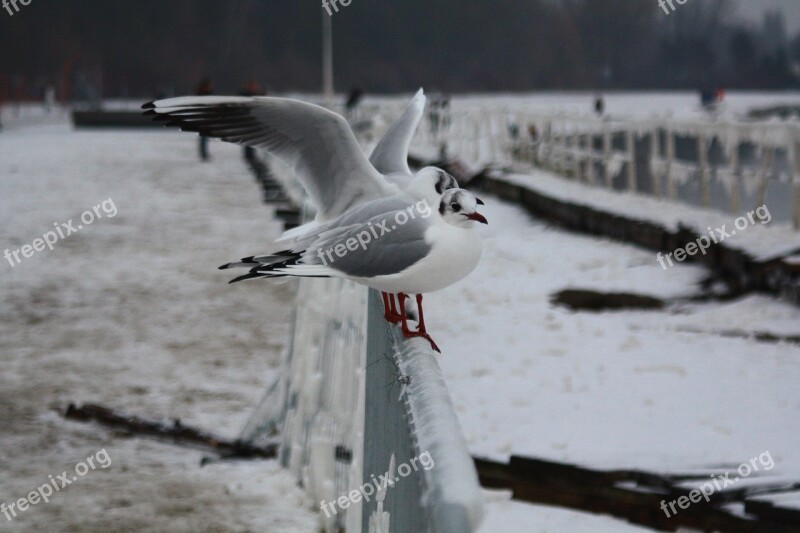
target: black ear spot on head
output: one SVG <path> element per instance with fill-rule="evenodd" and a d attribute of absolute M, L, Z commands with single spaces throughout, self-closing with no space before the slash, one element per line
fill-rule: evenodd
<path fill-rule="evenodd" d="M 437 194 L 443 194 L 445 188 L 446 176 L 444 172 L 439 172 L 438 175 L 438 179 L 435 188 Z"/>

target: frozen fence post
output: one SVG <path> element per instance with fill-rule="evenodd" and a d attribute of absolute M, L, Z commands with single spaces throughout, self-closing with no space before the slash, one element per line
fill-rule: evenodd
<path fill-rule="evenodd" d="M 592 132 L 588 132 L 585 137 L 585 147 L 586 151 L 585 155 L 586 163 L 586 180 L 591 185 L 595 185 L 594 153 L 594 136 Z"/>
<path fill-rule="evenodd" d="M 625 132 L 627 158 L 628 162 L 627 171 L 627 187 L 630 192 L 636 192 L 637 187 L 636 178 L 636 157 L 634 132 L 630 130 Z"/>
<path fill-rule="evenodd" d="M 739 182 L 741 175 L 741 168 L 739 154 L 739 149 L 738 134 L 732 125 L 729 137 L 733 139 L 729 143 L 730 156 L 729 157 L 729 164 L 731 172 L 730 187 L 730 209 L 733 214 L 738 214 L 740 210 L 741 196 Z"/>
<path fill-rule="evenodd" d="M 787 126 L 788 130 L 787 134 L 788 140 L 788 146 L 787 150 L 789 167 L 791 172 L 792 202 L 792 217 L 794 229 L 796 230 L 800 229 L 800 162 L 797 150 L 797 129 L 793 126 Z"/>
<path fill-rule="evenodd" d="M 762 163 L 759 171 L 757 180 L 756 207 L 765 205 L 766 193 L 771 172 L 774 161 L 775 151 L 774 147 L 768 145 L 764 150 L 764 154 L 762 158 Z"/>
<path fill-rule="evenodd" d="M 612 142 L 612 133 L 608 121 L 604 119 L 603 128 L 603 161 L 605 185 L 608 189 L 613 189 L 613 175 L 611 171 L 611 162 L 613 145 Z"/>
<path fill-rule="evenodd" d="M 655 197 L 660 198 L 662 193 L 661 190 L 661 175 L 663 167 L 662 163 L 660 143 L 660 132 L 658 128 L 653 128 L 650 134 L 650 142 L 651 152 L 650 156 L 651 160 L 651 170 L 652 192 Z"/>
<path fill-rule="evenodd" d="M 387 323 L 383 318 L 382 304 L 372 290 L 368 305 L 367 330 L 367 360 L 365 385 L 364 454 L 363 483 L 368 484 L 388 472 L 393 458 L 395 465 L 407 464 L 416 454 L 404 399 L 406 388 L 401 377 L 394 346 Z M 422 503 L 423 482 L 420 469 L 397 481 L 386 493 L 380 510 L 389 514 L 391 531 L 426 531 L 426 518 Z M 378 510 L 377 499 L 362 504 L 362 532 L 369 532 L 370 519 Z M 398 477 L 396 471 L 391 476 Z"/>
<path fill-rule="evenodd" d="M 393 456 L 397 468 L 426 453 L 432 460 L 426 465 L 417 460 L 418 469 L 412 469 L 407 477 L 400 478 L 388 492 L 382 506 L 383 512 L 388 512 L 392 531 L 404 531 L 446 533 L 469 533 L 477 530 L 482 518 L 482 497 L 475 467 L 467 448 L 436 355 L 425 341 L 404 339 L 398 328 L 389 327 L 384 320 L 381 299 L 376 291 L 370 291 L 367 334 L 367 365 L 365 405 L 364 458 L 363 479 L 365 484 L 388 471 Z M 377 510 L 377 502 L 363 503 L 363 531 L 368 533 L 369 519 Z"/>
<path fill-rule="evenodd" d="M 667 179 L 667 184 L 668 196 L 670 200 L 675 200 L 677 197 L 677 190 L 673 171 L 676 153 L 675 142 L 675 135 L 673 131 L 669 129 L 666 129 L 666 167 L 665 172 Z"/>
<path fill-rule="evenodd" d="M 710 204 L 710 189 L 708 163 L 708 150 L 707 141 L 705 136 L 705 132 L 701 131 L 698 135 L 697 140 L 698 160 L 700 179 L 701 202 L 704 207 L 708 207 Z"/>
<path fill-rule="evenodd" d="M 319 512 L 326 531 L 360 531 L 360 503 L 331 509 L 331 504 L 361 485 L 364 407 L 363 400 L 367 290 L 362 286 L 343 280 L 302 279 L 297 282 L 297 298 L 290 346 L 283 361 L 278 384 L 271 387 L 260 407 L 251 416 L 241 437 L 244 442 L 280 442 L 279 456 L 283 466 L 291 471 L 311 502 L 321 507 L 321 502 L 328 502 L 327 513 Z"/>

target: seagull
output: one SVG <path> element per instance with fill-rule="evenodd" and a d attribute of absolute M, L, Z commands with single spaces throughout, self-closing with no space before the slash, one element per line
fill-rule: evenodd
<path fill-rule="evenodd" d="M 381 210 L 376 205 L 388 206 L 398 194 L 406 194 L 406 200 L 425 200 L 430 205 L 442 205 L 443 193 L 458 185 L 455 179 L 441 168 L 427 167 L 413 175 L 407 165 L 407 149 L 425 102 L 422 91 L 415 96 L 405 114 L 376 148 L 375 160 L 386 172 L 379 172 L 364 155 L 350 127 L 342 116 L 316 105 L 291 99 L 270 97 L 195 96 L 172 98 L 144 104 L 145 114 L 171 126 L 242 145 L 263 148 L 294 170 L 317 210 L 314 223 L 281 238 L 292 241 L 305 241 L 319 228 L 331 221 L 367 204 L 379 217 Z M 394 321 L 398 318 L 392 293 L 414 293 L 413 287 L 401 287 L 396 291 L 383 291 L 387 317 Z M 420 304 L 422 293 L 416 293 Z"/>
<path fill-rule="evenodd" d="M 424 114 L 426 99 L 423 89 L 419 89 L 410 101 L 401 117 L 393 123 L 373 150 L 369 159 L 372 166 L 390 182 L 402 190 L 407 190 L 413 194 L 427 198 L 432 205 L 437 203 L 444 191 L 459 187 L 457 180 L 450 174 L 437 167 L 426 167 L 419 171 L 418 176 L 427 175 L 427 179 L 414 182 L 415 175 L 408 166 L 409 149 L 414 135 Z M 283 233 L 275 242 L 284 242 L 291 241 L 319 224 L 315 221 L 311 221 Z"/>
<path fill-rule="evenodd" d="M 221 270 L 233 268 L 250 268 L 248 273 L 233 279 L 231 283 L 254 279 L 290 277 L 331 277 L 347 279 L 382 292 L 386 319 L 391 322 L 401 322 L 404 337 L 424 337 L 435 351 L 441 351 L 426 330 L 422 304 L 423 294 L 443 289 L 461 280 L 474 270 L 481 256 L 482 240 L 476 224 L 488 224 L 487 219 L 476 210 L 483 202 L 464 189 L 450 189 L 444 193 L 435 208 L 405 193 L 364 204 L 316 228 L 316 232 L 297 240 L 292 248 L 261 256 L 253 256 L 221 266 Z M 405 303 L 408 294 L 415 294 L 419 316 L 417 331 L 408 328 Z M 393 294 L 397 294 L 398 308 L 394 306 Z"/>

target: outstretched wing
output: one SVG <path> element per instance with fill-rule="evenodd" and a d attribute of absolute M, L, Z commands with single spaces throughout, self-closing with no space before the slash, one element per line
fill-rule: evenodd
<path fill-rule="evenodd" d="M 219 138 L 228 142 L 265 149 L 293 168 L 317 209 L 318 220 L 326 220 L 342 214 L 354 205 L 389 195 L 398 191 L 369 162 L 361 150 L 352 131 L 343 117 L 320 106 L 291 99 L 267 97 L 234 97 L 198 96 L 166 99 L 145 104 L 146 113 L 169 126 L 176 126 L 185 131 L 193 131 L 205 136 Z"/>
<path fill-rule="evenodd" d="M 384 174 L 403 174 L 411 176 L 411 171 L 408 165 L 408 156 L 409 148 L 415 132 L 423 115 L 426 99 L 423 89 L 419 89 L 408 105 L 404 113 L 390 128 L 373 151 L 370 157 L 370 161 L 376 170 Z"/>

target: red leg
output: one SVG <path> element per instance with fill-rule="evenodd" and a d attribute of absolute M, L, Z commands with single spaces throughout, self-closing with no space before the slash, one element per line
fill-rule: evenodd
<path fill-rule="evenodd" d="M 398 293 L 397 296 L 399 306 L 401 315 L 401 323 L 402 331 L 405 336 L 409 331 L 407 323 L 407 318 L 405 312 L 405 303 L 406 295 L 403 293 Z"/>
<path fill-rule="evenodd" d="M 398 297 L 402 320 L 402 331 L 405 338 L 421 337 L 425 339 L 430 343 L 433 350 L 441 354 L 441 351 L 431 337 L 423 329 L 416 331 L 409 330 L 406 316 L 404 303 L 407 295 L 403 293 L 398 293 Z M 424 328 L 424 321 L 422 317 L 421 307 L 419 308 L 420 314 L 420 326 Z M 418 295 L 417 299 L 418 303 L 421 303 L 421 296 Z"/>
<path fill-rule="evenodd" d="M 424 318 L 422 302 L 423 298 L 422 294 L 416 294 L 416 300 L 419 317 L 418 327 L 418 331 L 422 333 L 426 333 L 426 330 Z"/>
<path fill-rule="evenodd" d="M 398 323 L 401 319 L 400 315 L 397 312 L 395 305 L 395 299 L 394 295 L 386 292 L 381 292 L 381 296 L 382 295 L 385 313 L 385 318 L 388 322 L 393 323 Z"/>

